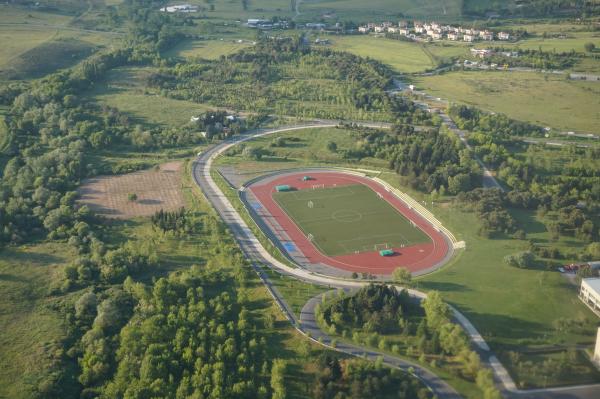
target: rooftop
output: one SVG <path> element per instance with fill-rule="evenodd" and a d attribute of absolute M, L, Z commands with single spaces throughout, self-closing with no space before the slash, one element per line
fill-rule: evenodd
<path fill-rule="evenodd" d="M 599 295 L 600 295 L 600 278 L 586 278 L 582 279 L 582 283 L 584 283 Z"/>

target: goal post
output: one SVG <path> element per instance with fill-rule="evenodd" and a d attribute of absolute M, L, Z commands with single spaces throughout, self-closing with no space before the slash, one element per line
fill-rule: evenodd
<path fill-rule="evenodd" d="M 313 207 L 314 209 L 314 202 L 311 200 L 310 199 L 307 203 L 308 208 L 312 209 Z"/>
<path fill-rule="evenodd" d="M 374 246 L 374 250 L 377 251 L 388 249 L 389 249 L 389 244 L 387 243 L 382 243 L 380 244 L 375 244 Z"/>
<path fill-rule="evenodd" d="M 316 185 L 312 185 L 312 188 L 313 190 L 323 188 L 326 186 L 323 184 L 314 184 Z"/>
<path fill-rule="evenodd" d="M 308 241 L 312 242 L 314 239 L 314 235 L 310 233 L 307 236 Z"/>

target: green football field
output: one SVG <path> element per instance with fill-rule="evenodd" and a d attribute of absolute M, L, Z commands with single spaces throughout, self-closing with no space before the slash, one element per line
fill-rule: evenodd
<path fill-rule="evenodd" d="M 361 184 L 346 186 L 274 193 L 274 199 L 298 226 L 312 241 L 323 254 L 333 256 L 378 250 L 430 242 L 430 238 L 417 227 L 413 227 L 410 221 L 385 200 L 368 187 Z"/>

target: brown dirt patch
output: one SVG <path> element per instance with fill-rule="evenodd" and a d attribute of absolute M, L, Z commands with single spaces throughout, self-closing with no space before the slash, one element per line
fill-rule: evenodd
<path fill-rule="evenodd" d="M 126 219 L 135 217 L 152 215 L 161 209 L 168 210 L 174 210 L 184 206 L 184 200 L 182 192 L 181 171 L 183 162 L 170 162 L 160 165 L 159 171 L 151 170 L 141 171 L 123 175 L 113 176 L 101 176 L 85 180 L 78 191 L 80 196 L 79 202 L 87 205 L 96 213 L 105 217 Z M 134 192 L 138 197 L 136 201 L 129 201 L 127 196 Z"/>

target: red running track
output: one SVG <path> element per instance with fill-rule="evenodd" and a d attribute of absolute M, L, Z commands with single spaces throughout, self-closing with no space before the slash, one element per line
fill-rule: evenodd
<path fill-rule="evenodd" d="M 309 171 L 311 172 L 289 174 L 278 177 L 263 183 L 259 181 L 248 186 L 255 196 L 291 239 L 299 251 L 312 263 L 320 263 L 343 270 L 361 273 L 365 272 L 375 274 L 390 275 L 396 267 L 404 267 L 413 272 L 421 271 L 434 267 L 444 259 L 449 249 L 448 244 L 444 236 L 419 214 L 407 206 L 404 202 L 377 183 L 368 178 L 337 172 L 327 172 Z M 273 199 L 273 194 L 277 185 L 289 185 L 299 190 L 310 188 L 316 184 L 322 184 L 326 187 L 359 184 L 365 185 L 381 195 L 402 214 L 414 223 L 431 238 L 431 242 L 402 248 L 394 248 L 395 256 L 383 257 L 376 251 L 336 256 L 328 256 L 322 253 L 309 241 L 301 230 Z M 314 179 L 308 181 L 302 181 L 302 177 L 308 174 Z"/>

